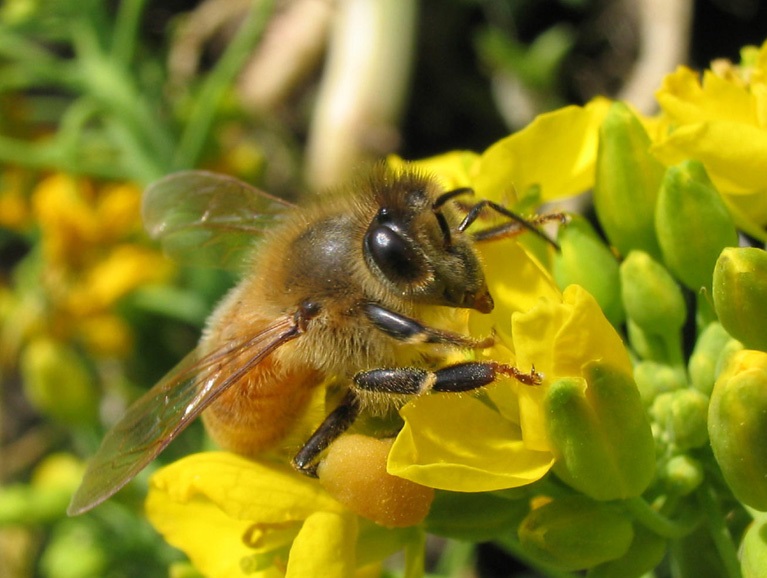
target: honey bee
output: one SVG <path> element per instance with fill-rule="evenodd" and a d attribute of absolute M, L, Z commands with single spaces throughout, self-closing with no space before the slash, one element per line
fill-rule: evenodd
<path fill-rule="evenodd" d="M 295 455 L 293 465 L 305 474 L 314 475 L 321 452 L 351 425 L 363 409 L 366 396 L 409 396 L 431 391 L 459 392 L 477 389 L 504 375 L 528 384 L 537 384 L 541 377 L 495 361 L 467 361 L 432 370 L 425 367 L 422 349 L 434 346 L 473 349 L 490 347 L 493 338 L 479 339 L 432 327 L 420 321 L 431 307 L 471 309 L 488 314 L 494 307 L 475 243 L 515 234 L 528 229 L 542 235 L 535 225 L 560 215 L 545 215 L 529 222 L 487 199 L 471 205 L 458 202 L 472 193 L 469 188 L 443 192 L 436 180 L 414 169 L 396 171 L 380 164 L 350 187 L 299 207 L 228 177 L 200 171 L 175 173 L 151 185 L 144 194 L 142 211 L 149 234 L 160 239 L 170 253 L 192 253 L 224 261 L 257 239 L 261 242 L 242 281 L 225 297 L 212 314 L 197 348 L 132 406 L 104 438 L 68 508 L 69 515 L 82 514 L 115 494 L 150 462 L 200 413 L 210 435 L 222 448 L 251 457 L 279 445 L 304 414 L 316 387 L 330 377 L 347 384 L 341 401 Z M 484 211 L 495 211 L 504 222 L 472 233 L 466 231 Z"/>

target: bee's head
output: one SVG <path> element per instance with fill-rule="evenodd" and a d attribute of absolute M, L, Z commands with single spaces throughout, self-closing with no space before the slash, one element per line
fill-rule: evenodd
<path fill-rule="evenodd" d="M 433 181 L 416 173 L 406 173 L 386 183 L 383 190 L 378 190 L 379 207 L 364 236 L 363 251 L 368 266 L 375 275 L 392 290 L 405 297 L 421 303 L 474 309 L 486 314 L 493 309 L 493 301 L 486 284 L 483 270 L 469 235 L 457 229 L 453 207 L 449 207 Z"/>

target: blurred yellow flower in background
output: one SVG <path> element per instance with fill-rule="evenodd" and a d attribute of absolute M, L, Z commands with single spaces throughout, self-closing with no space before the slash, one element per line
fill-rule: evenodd
<path fill-rule="evenodd" d="M 132 346 L 130 327 L 113 311 L 117 302 L 139 286 L 167 281 L 173 272 L 173 265 L 158 252 L 140 242 L 140 188 L 131 184 L 109 184 L 98 186 L 94 182 L 60 173 L 55 173 L 40 181 L 32 191 L 30 205 L 39 229 L 42 251 L 37 290 L 39 312 L 43 316 L 32 324 L 43 325 L 54 338 L 75 341 L 96 355 L 126 356 Z M 41 329 L 29 329 L 33 333 Z"/>

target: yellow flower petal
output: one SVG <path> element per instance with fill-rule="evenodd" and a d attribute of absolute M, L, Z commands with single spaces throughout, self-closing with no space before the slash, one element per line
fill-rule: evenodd
<path fill-rule="evenodd" d="M 479 198 L 486 198 L 511 205 L 531 187 L 540 187 L 542 200 L 550 200 L 578 194 L 588 189 L 593 185 L 599 126 L 610 104 L 604 99 L 595 99 L 584 107 L 570 106 L 538 116 L 529 126 L 495 143 L 484 152 L 474 170 L 475 174 L 473 184 Z"/>
<path fill-rule="evenodd" d="M 402 408 L 401 413 L 405 421 L 405 426 L 398 436 L 389 455 L 388 469 L 390 473 L 430 487 L 455 491 L 489 491 L 525 485 L 542 478 L 554 462 L 551 453 L 528 450 L 522 441 L 519 427 L 475 397 L 444 394 L 436 394 L 417 398 Z"/>
<path fill-rule="evenodd" d="M 671 117 L 672 122 L 679 124 L 686 124 L 717 120 L 748 124 L 756 124 L 756 112 L 753 99 L 746 88 L 727 81 L 709 71 L 705 71 L 702 84 L 698 74 L 686 67 L 679 67 L 675 72 L 665 77 L 656 97 L 663 111 Z"/>
<path fill-rule="evenodd" d="M 337 578 L 349 578 L 354 576 L 356 567 L 354 545 L 357 538 L 357 518 L 349 513 L 341 514 L 330 512 L 316 512 L 307 518 L 293 543 L 288 562 L 286 578 L 314 578 L 318 577 Z"/>
<path fill-rule="evenodd" d="M 91 192 L 86 183 L 80 182 L 65 174 L 57 173 L 41 181 L 33 191 L 32 204 L 35 216 L 42 230 L 42 239 L 45 256 L 52 263 L 79 263 L 83 258 L 84 251 L 97 240 L 99 225 L 92 208 L 86 198 Z"/>
<path fill-rule="evenodd" d="M 209 452 L 189 456 L 160 470 L 152 477 L 146 508 L 148 518 L 169 543 L 184 551 L 199 570 L 209 578 L 251 576 L 258 569 L 258 555 L 267 556 L 267 566 L 280 562 L 268 557 L 280 556 L 286 559 L 291 540 L 299 531 L 304 520 L 319 511 L 340 515 L 345 513 L 343 507 L 325 493 L 316 481 L 299 475 L 286 466 L 269 465 L 224 452 Z"/>
<path fill-rule="evenodd" d="M 689 158 L 697 159 L 703 163 L 710 177 L 718 189 L 722 192 L 744 194 L 767 191 L 767 173 L 764 169 L 767 164 L 767 132 L 754 125 L 741 124 L 725 121 L 711 121 L 713 122 L 689 124 L 676 129 L 665 139 L 653 145 L 650 151 L 666 164 L 672 165 Z"/>
<path fill-rule="evenodd" d="M 225 513 L 233 518 L 275 524 L 304 519 L 316 511 L 321 510 L 339 513 L 345 511 L 343 507 L 325 493 L 316 481 L 298 474 L 290 467 L 253 461 L 238 455 L 225 452 L 206 452 L 188 456 L 158 471 L 153 477 L 151 483 L 152 492 L 163 492 L 170 500 L 183 503 L 202 498 L 218 505 Z"/>
<path fill-rule="evenodd" d="M 234 578 L 246 576 L 244 569 L 253 555 L 253 549 L 242 540 L 252 524 L 246 520 L 239 520 L 229 517 L 214 503 L 202 500 L 191 502 L 181 502 L 170 499 L 161 488 L 155 488 L 149 494 L 146 505 L 148 517 L 153 525 L 164 537 L 169 544 L 184 551 L 195 566 L 208 578 Z"/>
<path fill-rule="evenodd" d="M 558 303 L 543 299 L 528 312 L 516 314 L 512 320 L 512 325 L 518 365 L 523 368 L 532 365 L 549 381 L 561 377 L 578 377 L 583 375 L 583 365 L 595 361 L 600 361 L 631 374 L 632 370 L 631 363 L 621 338 L 606 318 L 593 297 L 580 286 L 571 285 L 564 292 L 562 302 Z"/>

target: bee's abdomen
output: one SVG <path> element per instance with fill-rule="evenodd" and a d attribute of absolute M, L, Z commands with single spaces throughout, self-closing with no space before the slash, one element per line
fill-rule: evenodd
<path fill-rule="evenodd" d="M 244 455 L 253 456 L 274 448 L 290 433 L 305 412 L 315 386 L 319 383 L 321 378 L 318 372 L 304 366 L 285 368 L 273 356 L 269 356 L 221 395 L 202 415 L 208 433 L 221 448 Z"/>

